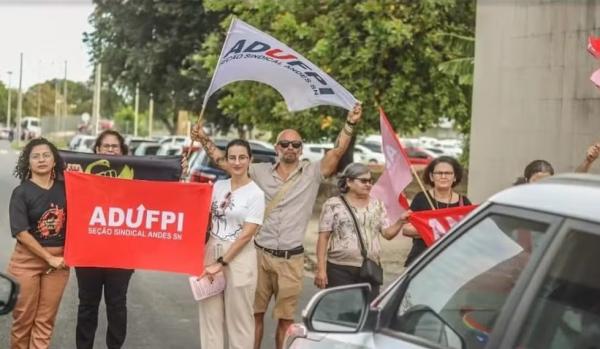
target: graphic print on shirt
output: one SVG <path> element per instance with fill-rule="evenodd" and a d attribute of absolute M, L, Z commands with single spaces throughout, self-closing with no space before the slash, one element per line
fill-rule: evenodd
<path fill-rule="evenodd" d="M 212 225 L 215 229 L 213 234 L 218 236 L 222 239 L 227 239 L 235 237 L 242 230 L 242 225 L 238 225 L 238 226 L 232 233 L 223 235 L 218 234 L 220 230 L 225 231 L 227 230 L 226 210 L 232 210 L 235 206 L 232 199 L 232 193 L 228 192 L 221 203 L 217 204 L 214 200 L 211 205 L 212 219 Z"/>
<path fill-rule="evenodd" d="M 43 213 L 37 224 L 37 228 L 36 235 L 43 239 L 51 239 L 60 236 L 64 226 L 65 220 L 65 214 L 64 209 L 60 208 L 55 204 L 51 203 L 50 208 Z"/>

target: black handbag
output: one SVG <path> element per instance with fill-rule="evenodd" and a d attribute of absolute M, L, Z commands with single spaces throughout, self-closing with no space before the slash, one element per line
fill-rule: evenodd
<path fill-rule="evenodd" d="M 383 285 L 383 270 L 380 264 L 373 260 L 368 258 L 366 249 L 365 244 L 360 233 L 358 222 L 354 213 L 345 198 L 341 194 L 340 196 L 341 200 L 345 205 L 354 223 L 356 233 L 357 233 L 361 248 L 361 254 L 363 258 L 363 262 L 361 266 L 360 273 L 360 277 L 368 281 L 373 284 L 378 285 Z"/>

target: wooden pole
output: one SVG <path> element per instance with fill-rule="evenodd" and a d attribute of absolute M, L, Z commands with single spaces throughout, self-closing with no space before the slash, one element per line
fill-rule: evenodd
<path fill-rule="evenodd" d="M 196 123 L 199 127 L 202 127 L 202 123 L 203 117 L 205 110 L 205 105 L 203 105 L 199 116 Z M 192 149 L 194 144 L 194 140 L 191 136 L 191 132 L 192 128 L 190 128 L 190 137 L 191 141 L 186 154 L 186 157 L 189 158 Z"/>
<path fill-rule="evenodd" d="M 424 193 L 429 205 L 430 205 L 431 209 L 434 210 L 436 209 L 431 200 L 428 194 L 424 185 L 419 177 L 416 172 L 416 171 L 412 165 L 410 165 L 411 171 L 413 175 L 417 181 L 419 186 Z"/>

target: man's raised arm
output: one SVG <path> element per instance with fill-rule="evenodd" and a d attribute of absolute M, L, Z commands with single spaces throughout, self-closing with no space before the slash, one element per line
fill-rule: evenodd
<path fill-rule="evenodd" d="M 339 162 L 348 148 L 351 141 L 352 136 L 354 132 L 354 128 L 362 116 L 362 108 L 360 103 L 356 103 L 352 111 L 349 111 L 346 122 L 335 143 L 334 148 L 327 152 L 321 162 L 321 173 L 324 177 L 328 177 L 334 174 Z"/>
<path fill-rule="evenodd" d="M 229 167 L 226 161 L 224 152 L 219 149 L 209 137 L 209 136 L 205 134 L 201 123 L 196 123 L 192 128 L 191 132 L 191 136 L 192 140 L 197 141 L 201 144 L 204 150 L 211 159 L 222 169 L 229 172 Z"/>

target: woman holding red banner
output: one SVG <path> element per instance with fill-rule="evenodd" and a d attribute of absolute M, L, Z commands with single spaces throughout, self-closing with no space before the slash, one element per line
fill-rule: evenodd
<path fill-rule="evenodd" d="M 210 237 L 205 248 L 205 272 L 199 277 L 208 277 L 211 281 L 215 278 L 225 276 L 226 285 L 223 293 L 199 301 L 199 317 L 202 348 L 223 349 L 226 337 L 230 348 L 251 348 L 255 337 L 254 300 L 257 282 L 257 258 L 256 251 L 251 241 L 262 224 L 265 207 L 265 194 L 249 176 L 248 171 L 253 158 L 249 142 L 238 139 L 228 143 L 225 153 L 225 160 L 229 164 L 231 178 L 214 183 L 211 208 L 211 222 Z"/>
<path fill-rule="evenodd" d="M 381 266 L 380 257 L 381 247 L 379 239 L 380 235 L 389 240 L 395 237 L 400 231 L 411 211 L 408 211 L 398 220 L 392 224 L 388 222 L 385 208 L 382 202 L 370 196 L 373 180 L 370 170 L 366 165 L 358 163 L 351 163 L 344 170 L 338 182 L 338 188 L 342 194 L 329 199 L 323 204 L 319 226 L 319 236 L 317 244 L 317 269 L 314 282 L 317 287 L 322 288 L 365 282 L 371 283 L 372 288 L 371 297 L 376 296 L 379 292 L 380 284 L 360 273 L 366 257 Z"/>
<path fill-rule="evenodd" d="M 129 269 L 89 267 L 76 267 L 75 272 L 77 277 L 79 302 L 76 329 L 76 349 L 93 349 L 98 320 L 98 311 L 103 292 L 106 306 L 107 323 L 106 348 L 115 349 L 121 348 L 126 338 L 127 320 L 127 291 L 133 270 Z M 97 136 L 93 151 L 97 154 L 119 156 L 128 154 L 128 150 L 122 135 L 115 130 L 105 130 Z"/>
<path fill-rule="evenodd" d="M 415 211 L 422 211 L 471 205 L 470 200 L 465 196 L 454 191 L 454 188 L 461 182 L 463 174 L 463 168 L 455 158 L 447 156 L 440 156 L 429 163 L 425 169 L 422 178 L 424 183 L 432 188 L 429 190 L 420 192 L 416 194 L 411 203 L 410 210 Z M 413 238 L 412 243 L 412 247 L 405 262 L 405 266 L 409 266 L 427 247 L 425 243 L 413 225 L 409 223 L 403 227 L 403 235 Z"/>
<path fill-rule="evenodd" d="M 14 172 L 15 176 L 21 180 L 21 184 L 14 189 L 10 200 L 9 209 L 11 232 L 17 243 L 9 263 L 8 272 L 19 282 L 21 289 L 13 314 L 13 321 L 11 331 L 11 349 L 49 348 L 56 316 L 63 293 L 69 277 L 69 270 L 65 264 L 63 256 L 66 230 L 66 206 L 65 187 L 62 179 L 63 163 L 56 147 L 44 138 L 38 138 L 29 142 L 21 152 Z"/>

